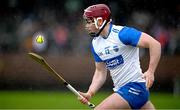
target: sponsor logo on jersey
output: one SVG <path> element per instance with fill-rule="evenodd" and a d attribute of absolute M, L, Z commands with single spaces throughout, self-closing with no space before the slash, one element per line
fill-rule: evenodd
<path fill-rule="evenodd" d="M 109 59 L 105 60 L 106 66 L 108 69 L 112 69 L 120 65 L 121 64 L 125 63 L 124 62 L 122 55 L 119 55 L 119 56 Z"/>

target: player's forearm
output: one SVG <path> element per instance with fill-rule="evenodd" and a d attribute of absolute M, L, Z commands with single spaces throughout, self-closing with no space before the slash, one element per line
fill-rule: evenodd
<path fill-rule="evenodd" d="M 150 59 L 148 71 L 151 71 L 151 73 L 154 73 L 159 62 L 161 54 L 161 46 L 159 42 L 157 41 L 154 42 L 149 45 L 150 57 Z"/>
<path fill-rule="evenodd" d="M 87 93 L 88 93 L 92 96 L 101 88 L 105 81 L 106 80 L 107 72 L 99 73 L 101 72 L 96 71 L 93 77 L 92 83 L 91 84 Z"/>

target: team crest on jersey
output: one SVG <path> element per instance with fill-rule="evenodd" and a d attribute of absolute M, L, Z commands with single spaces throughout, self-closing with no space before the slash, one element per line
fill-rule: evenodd
<path fill-rule="evenodd" d="M 120 51 L 119 50 L 118 46 L 113 46 L 113 50 L 116 52 Z"/>

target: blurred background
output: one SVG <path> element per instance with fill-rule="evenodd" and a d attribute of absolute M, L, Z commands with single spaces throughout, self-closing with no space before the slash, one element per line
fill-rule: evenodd
<path fill-rule="evenodd" d="M 27 55 L 28 52 L 34 52 L 42 55 L 55 70 L 59 73 L 71 84 L 80 91 L 86 91 L 90 85 L 94 70 L 94 61 L 90 50 L 90 46 L 92 38 L 88 36 L 84 29 L 83 21 L 82 17 L 84 8 L 97 3 L 104 3 L 108 5 L 112 12 L 112 19 L 114 24 L 134 27 L 151 35 L 161 43 L 162 49 L 162 57 L 156 72 L 155 75 L 156 79 L 151 90 L 154 94 L 152 99 L 156 105 L 158 97 L 161 97 L 160 94 L 168 93 L 167 104 L 173 103 L 168 101 L 168 99 L 177 98 L 176 105 L 169 106 L 169 108 L 180 108 L 180 83 L 180 6 L 180 2 L 177 0 L 123 0 L 50 0 L 1 0 L 0 5 L 0 108 L 38 108 L 49 107 L 35 105 L 29 106 L 15 106 L 19 104 L 9 105 L 9 102 L 14 101 L 15 98 L 7 97 L 15 91 L 19 91 L 18 93 L 23 94 L 22 91 L 30 92 L 37 91 L 62 91 L 62 93 L 66 93 L 66 88 L 60 84 L 51 76 L 38 64 L 31 60 Z M 140 56 L 143 72 L 147 69 L 149 59 L 148 50 L 144 49 L 140 49 Z M 101 90 L 103 91 L 112 92 L 113 85 L 109 75 L 106 82 Z M 42 44 L 38 44 L 34 41 L 37 34 L 42 34 L 46 41 Z M 158 108 L 167 108 L 166 104 L 158 105 L 157 103 Z M 48 108 L 61 108 L 61 105 L 56 107 L 53 105 Z M 96 102 L 99 103 L 100 99 Z"/>

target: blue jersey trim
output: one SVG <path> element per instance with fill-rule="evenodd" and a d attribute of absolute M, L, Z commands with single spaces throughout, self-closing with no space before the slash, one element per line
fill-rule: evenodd
<path fill-rule="evenodd" d="M 91 50 L 94 58 L 96 62 L 102 62 L 102 60 L 97 54 L 94 49 L 93 45 L 91 45 Z"/>
<path fill-rule="evenodd" d="M 128 27 L 124 27 L 119 33 L 118 35 L 120 40 L 121 41 L 126 45 L 138 46 L 137 45 L 139 40 L 142 32 L 137 30 L 133 28 Z"/>
<path fill-rule="evenodd" d="M 110 25 L 108 35 L 108 37 L 110 33 L 112 28 L 112 23 L 110 23 Z"/>

